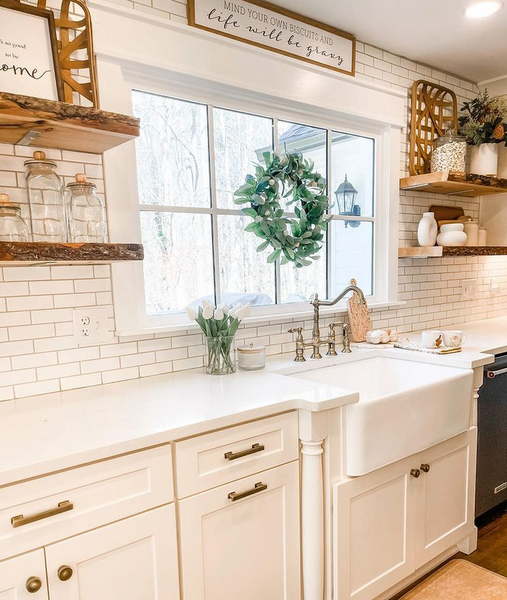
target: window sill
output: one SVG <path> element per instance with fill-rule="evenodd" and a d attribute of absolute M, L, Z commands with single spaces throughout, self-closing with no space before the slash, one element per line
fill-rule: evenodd
<path fill-rule="evenodd" d="M 200 327 L 194 322 L 187 321 L 182 323 L 152 327 L 144 327 L 115 331 L 116 337 L 131 337 L 141 335 L 158 334 L 189 331 L 199 331 Z M 241 323 L 247 326 L 254 326 L 298 320 L 306 320 L 313 317 L 313 309 L 309 308 L 305 310 L 268 315 L 250 316 Z M 406 301 L 392 301 L 367 304 L 370 311 L 400 307 L 405 305 Z M 323 317 L 334 314 L 339 315 L 345 315 L 348 313 L 346 305 L 339 305 L 336 307 L 331 307 L 321 308 L 320 313 Z"/>

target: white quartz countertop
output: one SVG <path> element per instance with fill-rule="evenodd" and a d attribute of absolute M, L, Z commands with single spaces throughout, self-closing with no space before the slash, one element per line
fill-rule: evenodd
<path fill-rule="evenodd" d="M 321 411 L 358 401 L 359 396 L 354 390 L 354 382 L 345 382 L 348 389 L 326 385 L 285 376 L 289 373 L 352 359 L 352 355 L 307 362 L 300 365 L 292 362 L 293 354 L 270 358 L 267 370 L 252 372 L 240 371 L 230 376 L 207 376 L 202 369 L 111 384 L 0 403 L 0 486 L 43 474 L 190 436 L 216 429 L 294 409 Z M 507 317 L 456 326 L 447 329 L 462 329 L 468 335 L 464 351 L 458 354 L 439 356 L 394 349 L 376 350 L 353 349 L 353 354 L 387 352 L 392 356 L 413 361 L 428 362 L 466 369 L 478 367 L 493 361 L 493 354 L 507 351 Z M 413 340 L 419 337 L 416 333 L 410 336 Z"/>

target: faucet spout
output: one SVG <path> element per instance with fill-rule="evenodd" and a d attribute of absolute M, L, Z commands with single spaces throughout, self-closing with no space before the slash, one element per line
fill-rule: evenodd
<path fill-rule="evenodd" d="M 333 306 L 346 296 L 350 292 L 356 292 L 359 297 L 359 304 L 366 304 L 366 300 L 363 292 L 358 286 L 354 285 L 349 285 L 333 300 L 322 301 L 318 300 L 318 296 L 311 302 L 315 308 L 315 302 L 322 306 Z"/>

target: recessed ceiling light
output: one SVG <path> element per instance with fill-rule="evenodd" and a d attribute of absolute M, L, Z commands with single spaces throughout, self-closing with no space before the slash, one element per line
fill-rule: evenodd
<path fill-rule="evenodd" d="M 484 18 L 493 15 L 504 7 L 504 3 L 500 0 L 471 0 L 468 4 L 464 12 L 465 16 L 469 18 Z"/>

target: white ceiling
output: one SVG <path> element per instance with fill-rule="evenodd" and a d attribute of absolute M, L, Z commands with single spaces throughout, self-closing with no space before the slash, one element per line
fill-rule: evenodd
<path fill-rule="evenodd" d="M 499 13 L 485 19 L 471 20 L 463 16 L 463 12 L 468 0 L 310 0 L 274 0 L 275 4 L 356 35 L 357 39 L 463 77 L 475 82 L 479 82 L 507 75 L 507 4 Z"/>

